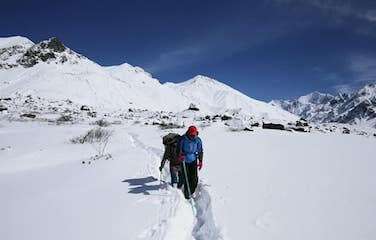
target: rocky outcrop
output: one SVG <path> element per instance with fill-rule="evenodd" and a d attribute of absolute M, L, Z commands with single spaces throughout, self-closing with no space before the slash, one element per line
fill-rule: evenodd
<path fill-rule="evenodd" d="M 77 63 L 77 59 L 81 58 L 81 56 L 66 48 L 60 40 L 56 38 L 50 38 L 49 40 L 43 41 L 29 48 L 17 62 L 21 65 L 25 67 L 31 67 L 41 62 L 47 62 L 64 63 L 69 61 L 72 63 Z"/>
<path fill-rule="evenodd" d="M 280 124 L 270 123 L 263 123 L 262 126 L 263 129 L 270 129 L 281 130 L 285 130 L 285 129 L 284 125 Z"/>

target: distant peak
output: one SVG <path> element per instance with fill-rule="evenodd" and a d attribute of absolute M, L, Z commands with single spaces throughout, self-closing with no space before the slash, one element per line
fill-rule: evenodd
<path fill-rule="evenodd" d="M 125 62 L 116 66 L 119 67 L 129 68 L 133 67 L 133 66 Z"/>
<path fill-rule="evenodd" d="M 320 97 L 331 96 L 331 95 L 326 93 L 322 93 L 318 91 L 313 91 L 315 92 L 312 92 L 303 96 L 300 97 L 303 98 L 309 98 Z"/>
<path fill-rule="evenodd" d="M 187 81 L 189 83 L 208 84 L 206 83 L 213 84 L 221 84 L 220 82 L 212 78 L 202 75 L 198 75 L 193 78 Z"/>
<path fill-rule="evenodd" d="M 8 37 L 0 37 L 0 48 L 6 48 L 16 46 L 22 46 L 29 47 L 33 45 L 34 44 L 32 41 L 25 37 L 19 36 L 12 36 Z"/>
<path fill-rule="evenodd" d="M 314 92 L 308 94 L 300 97 L 299 96 L 298 101 L 305 104 L 312 103 L 316 104 L 319 103 L 325 102 L 333 98 L 334 98 L 334 96 L 330 94 L 324 93 L 322 93 L 318 91 L 314 91 Z"/>
<path fill-rule="evenodd" d="M 311 93 L 306 95 L 307 96 L 326 96 L 327 94 L 326 93 L 322 93 L 318 91 L 315 91 Z"/>
<path fill-rule="evenodd" d="M 105 66 L 105 68 L 114 73 L 117 72 L 117 74 L 121 74 L 125 72 L 129 72 L 138 73 L 144 74 L 150 77 L 152 77 L 152 75 L 144 70 L 143 68 L 136 66 L 134 66 L 125 62 L 119 65 Z"/>
<path fill-rule="evenodd" d="M 213 79 L 207 76 L 201 75 L 197 75 L 192 79 L 197 80 L 201 81 L 200 80 L 208 81 L 213 80 Z"/>

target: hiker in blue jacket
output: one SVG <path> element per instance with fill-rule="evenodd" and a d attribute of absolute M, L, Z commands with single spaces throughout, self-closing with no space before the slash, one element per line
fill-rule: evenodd
<path fill-rule="evenodd" d="M 201 170 L 203 163 L 203 151 L 202 142 L 198 135 L 198 129 L 194 126 L 190 126 L 185 134 L 181 138 L 179 142 L 179 148 L 180 150 L 179 159 L 182 163 L 182 176 L 184 180 L 184 192 L 185 198 L 189 199 L 196 189 L 198 183 L 198 179 L 197 168 Z"/>

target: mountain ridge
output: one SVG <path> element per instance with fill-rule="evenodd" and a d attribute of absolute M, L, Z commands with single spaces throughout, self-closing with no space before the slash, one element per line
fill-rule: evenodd
<path fill-rule="evenodd" d="M 237 90 L 217 80 L 201 75 L 177 84 L 171 83 L 162 84 L 149 73 L 139 67 L 135 67 L 127 63 L 114 66 L 102 66 L 80 54 L 76 53 L 56 38 L 51 38 L 32 45 L 21 37 L 15 37 L 14 45 L 18 46 L 21 50 L 13 54 L 6 51 L 6 57 L 0 54 L 1 63 L 7 66 L 0 69 L 0 95 L 7 96 L 17 93 L 28 94 L 54 99 L 70 99 L 78 103 L 97 106 L 103 108 L 122 109 L 133 108 L 179 112 L 187 109 L 192 104 L 198 105 L 202 113 L 217 113 L 231 110 L 253 115 L 259 118 L 293 121 L 298 118 L 292 114 L 261 101 L 253 99 Z M 20 44 L 20 39 L 24 40 L 24 45 Z M 13 57 L 10 65 L 9 57 Z M 189 95 L 188 92 L 195 92 Z"/>
<path fill-rule="evenodd" d="M 370 83 L 349 94 L 345 93 L 338 93 L 337 95 L 325 94 L 316 92 L 308 94 L 292 100 L 273 100 L 269 103 L 285 110 L 295 114 L 310 121 L 321 123 L 337 122 L 351 124 L 359 124 L 376 127 L 376 83 Z"/>

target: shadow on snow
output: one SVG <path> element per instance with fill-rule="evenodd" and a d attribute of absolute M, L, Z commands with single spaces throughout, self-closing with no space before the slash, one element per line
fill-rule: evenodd
<path fill-rule="evenodd" d="M 156 191 L 160 189 L 165 188 L 167 184 L 165 183 L 161 183 L 155 178 L 151 176 L 147 176 L 149 177 L 137 178 L 132 178 L 123 180 L 122 182 L 125 182 L 129 184 L 129 189 L 128 193 L 137 194 L 151 195 L 151 191 Z"/>

